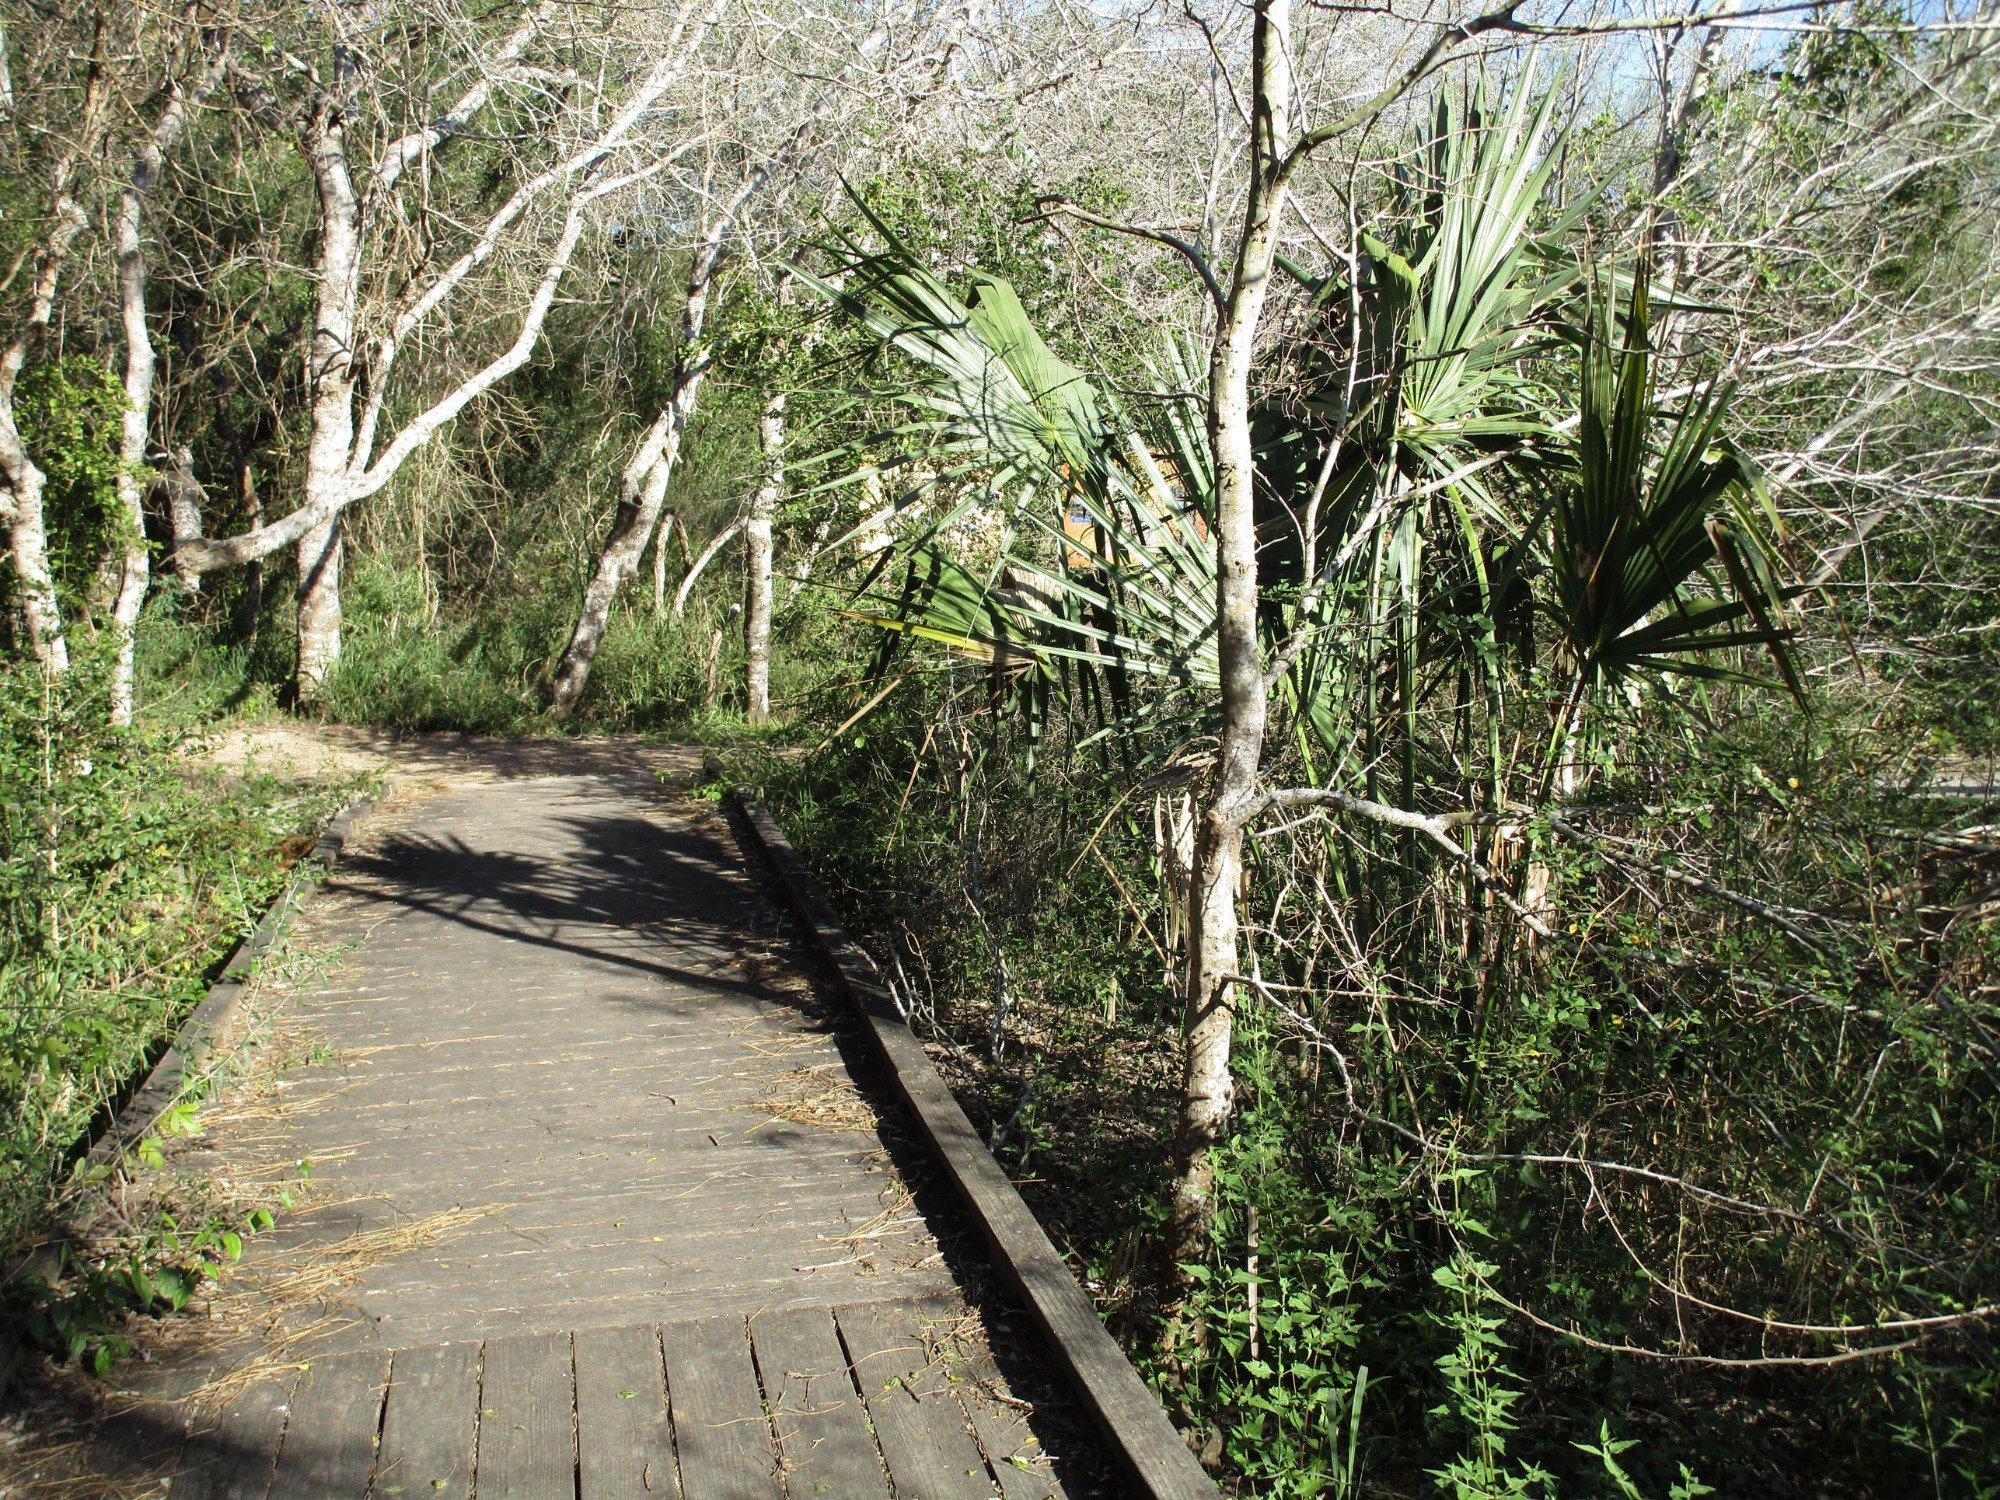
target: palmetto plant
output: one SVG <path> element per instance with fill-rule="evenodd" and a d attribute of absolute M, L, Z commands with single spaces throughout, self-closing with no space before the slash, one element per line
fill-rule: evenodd
<path fill-rule="evenodd" d="M 1622 340 L 1601 314 L 1590 317 L 1580 354 L 1579 416 L 1574 467 L 1558 481 L 1547 546 L 1551 596 L 1543 607 L 1585 687 L 1608 687 L 1641 672 L 1720 678 L 1742 675 L 1706 655 L 1740 645 L 1765 647 L 1796 694 L 1799 690 L 1777 614 L 1786 593 L 1777 580 L 1769 538 L 1778 520 L 1753 466 L 1729 441 L 1724 430 L 1732 391 L 1720 381 L 1699 388 L 1673 414 L 1657 412 L 1646 283 L 1642 276 L 1634 286 Z M 1735 597 L 1716 587 L 1697 595 L 1689 586 L 1719 564 Z"/>
<path fill-rule="evenodd" d="M 1299 747 L 1316 776 L 1372 789 L 1384 765 L 1395 765 L 1405 806 L 1421 801 L 1417 707 L 1434 685 L 1466 678 L 1483 684 L 1484 792 L 1498 798 L 1507 687 L 1501 636 L 1534 629 L 1549 656 L 1573 669 L 1561 734 L 1591 693 L 1641 673 L 1730 674 L 1710 653 L 1755 643 L 1772 649 L 1785 672 L 1778 587 L 1755 475 L 1724 437 L 1730 391 L 1711 384 L 1669 413 L 1656 404 L 1645 276 L 1633 275 L 1622 327 L 1559 259 L 1569 215 L 1548 209 L 1548 105 L 1530 106 L 1526 87 L 1495 117 L 1477 103 L 1442 103 L 1398 189 L 1400 211 L 1339 276 L 1316 278 L 1293 266 L 1314 312 L 1305 339 L 1273 360 L 1290 374 L 1263 402 L 1257 422 L 1266 532 L 1266 635 Z M 885 436 L 936 506 L 900 543 L 901 589 L 866 589 L 854 612 L 902 640 L 928 638 L 995 663 L 1033 711 L 1064 694 L 1096 714 L 1100 736 L 1173 720 L 1189 735 L 1202 727 L 1216 696 L 1215 555 L 1195 517 L 1211 514 L 1210 464 L 1187 350 L 1163 348 L 1153 397 L 1124 403 L 1048 349 L 1007 283 L 979 276 L 962 298 L 905 252 L 878 221 L 881 249 L 842 237 L 814 285 L 903 359 L 902 422 Z M 992 506 L 1003 518 L 997 550 L 974 559 L 944 541 L 949 523 L 971 505 Z M 1561 319 L 1582 300 L 1584 332 L 1564 344 Z M 877 447 L 847 477 L 884 463 Z"/>
<path fill-rule="evenodd" d="M 1185 689 L 1212 689 L 1216 680 L 1212 614 L 1214 563 L 1195 517 L 1206 502 L 1208 461 L 1199 428 L 1169 402 L 1139 423 L 1091 379 L 1050 352 L 1007 282 L 980 276 L 962 299 L 916 261 L 870 216 L 888 248 L 873 251 L 848 238 L 836 242 L 832 272 L 804 278 L 908 361 L 915 376 L 896 391 L 910 417 L 874 440 L 898 451 L 884 464 L 878 451 L 832 484 L 901 464 L 917 476 L 897 504 L 934 499 L 925 524 L 904 536 L 898 557 L 908 565 L 899 593 L 877 593 L 878 566 L 855 613 L 903 638 L 929 639 L 1033 675 L 1030 707 L 1050 684 L 1088 691 L 1094 681 L 1083 668 L 1103 670 L 1112 702 L 1142 715 L 1158 712 Z M 974 569 L 944 541 L 954 521 L 976 506 L 999 511 L 1000 545 Z M 1080 570 L 1068 564 L 1077 551 L 1092 565 Z M 1155 691 L 1134 693 L 1134 678 L 1147 680 Z"/>
<path fill-rule="evenodd" d="M 1555 251 L 1579 209 L 1551 215 L 1544 200 L 1555 157 L 1548 149 L 1554 90 L 1533 108 L 1532 68 L 1507 109 L 1494 118 L 1480 99 L 1443 95 L 1410 163 L 1397 176 L 1386 229 L 1361 232 L 1352 267 L 1317 277 L 1287 258 L 1279 262 L 1306 289 L 1314 312 L 1303 376 L 1287 401 L 1266 407 L 1270 455 L 1304 449 L 1311 462 L 1303 472 L 1272 461 L 1261 466 L 1295 514 L 1303 511 L 1322 467 L 1380 490 L 1397 471 L 1412 483 L 1428 477 L 1483 496 L 1464 469 L 1479 452 L 1511 446 L 1541 432 L 1545 393 L 1522 371 L 1521 360 L 1546 338 L 1545 315 L 1567 292 L 1574 275 L 1556 262 Z M 1286 411 L 1300 413 L 1299 432 L 1284 432 Z"/>

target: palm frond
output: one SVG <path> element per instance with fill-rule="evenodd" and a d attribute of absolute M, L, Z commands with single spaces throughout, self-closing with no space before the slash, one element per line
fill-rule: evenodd
<path fill-rule="evenodd" d="M 1719 669 L 1690 660 L 1701 653 L 1748 645 L 1763 646 L 1795 693 L 1800 689 L 1786 646 L 1791 631 L 1781 621 L 1787 591 L 1778 584 L 1755 470 L 1723 433 L 1733 391 L 1719 381 L 1694 392 L 1671 414 L 1655 407 L 1648 286 L 1642 274 L 1634 282 L 1621 342 L 1610 315 L 1594 304 L 1582 350 L 1577 467 L 1558 487 L 1549 557 L 1554 594 L 1548 613 L 1587 680 L 1606 686 L 1639 670 L 1713 676 Z M 1735 599 L 1723 600 L 1710 569 L 1719 568 Z"/>

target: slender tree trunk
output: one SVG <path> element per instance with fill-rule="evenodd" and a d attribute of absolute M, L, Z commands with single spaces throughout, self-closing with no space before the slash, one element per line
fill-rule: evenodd
<path fill-rule="evenodd" d="M 310 346 L 310 432 L 307 444 L 304 509 L 346 490 L 356 445 L 356 375 L 354 364 L 362 243 L 360 202 L 351 173 L 341 114 L 331 101 L 322 101 L 305 140 L 321 209 L 317 318 Z M 336 506 L 322 522 L 307 529 L 296 543 L 298 578 L 296 594 L 297 654 L 294 694 L 301 707 L 316 703 L 326 677 L 338 660 L 341 641 L 340 577 L 342 554 L 341 511 Z"/>
<path fill-rule="evenodd" d="M 43 498 L 47 477 L 28 455 L 9 410 L 0 411 L 0 463 L 11 489 L 12 519 L 9 538 L 15 590 L 25 637 L 36 659 L 51 672 L 65 672 L 69 665 L 69 652 L 48 558 L 48 546 Z"/>
<path fill-rule="evenodd" d="M 115 242 L 126 359 L 116 490 L 124 535 L 121 576 L 112 613 L 116 652 L 110 688 L 110 722 L 117 728 L 131 725 L 134 707 L 136 626 L 150 582 L 150 552 L 146 535 L 144 466 L 156 364 L 146 313 L 146 271 L 141 233 L 142 198 L 157 178 L 164 146 L 158 132 L 134 165 L 133 178 L 121 195 L 115 223 Z"/>
<path fill-rule="evenodd" d="M 338 115 L 324 115 L 310 139 L 309 151 L 323 212 L 317 321 L 311 344 L 311 416 L 304 498 L 306 507 L 342 486 L 353 455 L 355 431 L 355 380 L 353 360 L 361 246 L 360 214 Z M 343 546 L 341 511 L 335 510 L 326 520 L 304 531 L 297 543 L 295 699 L 301 707 L 315 704 L 340 652 L 342 617 L 340 581 Z"/>
<path fill-rule="evenodd" d="M 1168 1250 L 1175 1268 L 1198 1261 L 1208 1244 L 1214 1177 L 1212 1155 L 1234 1107 L 1231 1066 L 1245 826 L 1257 797 L 1268 694 L 1258 635 L 1258 585 L 1249 381 L 1255 339 L 1278 244 L 1283 191 L 1278 165 L 1291 143 L 1288 59 L 1289 0 L 1259 0 L 1253 17 L 1251 177 L 1242 235 L 1211 358 L 1207 422 L 1217 489 L 1217 617 L 1221 720 L 1213 782 L 1196 825 L 1188 906 L 1189 952 L 1184 995 L 1184 1066 L 1176 1132 Z"/>
<path fill-rule="evenodd" d="M 587 685 L 619 590 L 635 570 L 649 540 L 659 527 L 665 496 L 688 413 L 694 408 L 702 371 L 677 371 L 674 395 L 649 430 L 623 475 L 619 507 L 580 607 L 578 619 L 551 684 L 551 708 L 559 717 L 568 715 Z"/>
<path fill-rule="evenodd" d="M 301 704 L 315 703 L 339 657 L 343 619 L 339 584 L 343 556 L 342 517 L 338 512 L 330 521 L 309 531 L 297 545 L 298 583 L 296 598 L 298 645 L 296 683 Z"/>
<path fill-rule="evenodd" d="M 244 569 L 244 590 L 238 627 L 239 636 L 246 642 L 254 644 L 260 629 L 264 600 L 264 565 L 260 557 L 246 563 Z M 239 482 L 247 529 L 253 532 L 263 525 L 263 510 L 254 467 L 246 458 L 240 463 Z"/>
<path fill-rule="evenodd" d="M 738 185 L 736 192 L 710 223 L 690 263 L 671 398 L 624 473 L 620 506 L 585 594 L 573 634 L 553 677 L 550 693 L 552 711 L 560 718 L 570 712 L 586 685 L 619 590 L 636 569 L 648 541 L 658 525 L 671 474 L 709 366 L 709 353 L 703 334 L 712 289 L 742 215 L 769 178 L 775 161 L 789 159 L 791 145 L 779 157 L 755 167 Z"/>
<path fill-rule="evenodd" d="M 1685 153 L 1692 126 L 1709 93 L 1723 32 L 1710 26 L 1703 33 L 1684 83 L 1676 90 L 1672 76 L 1673 57 L 1681 41 L 1655 39 L 1660 51 L 1660 115 L 1654 162 L 1653 200 L 1649 213 L 1646 247 L 1649 257 L 1666 259 L 1662 270 L 1668 287 L 1678 297 L 1697 272 L 1698 246 L 1688 243 L 1680 215 L 1671 201 L 1685 168 Z M 1662 345 L 1670 357 L 1681 357 L 1694 324 L 1690 319 L 1675 319 L 1664 331 Z"/>
<path fill-rule="evenodd" d="M 87 226 L 87 217 L 71 191 L 76 164 L 94 153 L 105 126 L 100 72 L 94 67 L 82 106 L 82 127 L 75 142 L 51 165 L 49 206 L 51 227 L 34 251 L 34 274 L 27 318 L 0 355 L 0 515 L 7 520 L 21 633 L 38 662 L 52 674 L 68 670 L 69 653 L 50 565 L 44 501 L 47 475 L 34 461 L 17 426 L 13 400 L 16 385 L 31 350 L 38 346 L 49 328 L 65 259 L 73 241 Z"/>
<path fill-rule="evenodd" d="M 146 535 L 143 473 L 157 363 L 147 318 L 147 275 L 142 230 L 143 204 L 159 181 L 166 158 L 185 129 L 191 109 L 220 81 L 225 54 L 218 45 L 191 91 L 170 85 L 167 103 L 134 162 L 129 181 L 121 193 L 113 228 L 126 354 L 117 492 L 125 532 L 122 573 L 112 614 L 116 651 L 110 694 L 110 720 L 115 727 L 130 726 L 134 710 L 136 629 L 150 583 L 151 555 Z"/>
<path fill-rule="evenodd" d="M 690 561 L 672 603 L 673 614 L 678 618 L 684 615 L 686 604 L 701 576 L 726 545 L 745 525 L 743 518 L 738 518 L 718 530 L 700 553 Z"/>
<path fill-rule="evenodd" d="M 773 523 L 782 488 L 785 396 L 781 392 L 769 398 L 760 422 L 760 447 L 765 464 L 762 480 L 752 502 L 745 527 L 745 718 L 750 724 L 764 724 L 770 717 L 769 674 L 770 639 L 773 608 Z"/>
<path fill-rule="evenodd" d="M 121 463 L 117 482 L 122 524 L 125 530 L 121 576 L 112 614 L 116 651 L 110 688 L 109 720 L 115 728 L 131 725 L 134 709 L 137 623 L 150 582 L 150 553 L 145 530 L 144 486 L 129 460 Z M 129 406 L 123 415 L 121 449 L 133 446 L 133 428 L 138 428 L 136 443 L 143 450 L 147 418 Z M 132 372 L 128 366 L 128 391 L 132 383 Z M 144 378 L 149 388 L 152 374 L 148 371 Z"/>
<path fill-rule="evenodd" d="M 656 617 L 665 616 L 667 600 L 668 550 L 672 542 L 676 518 L 674 510 L 664 509 L 655 529 L 652 551 L 653 583 L 653 612 Z"/>
<path fill-rule="evenodd" d="M 708 354 L 702 338 L 712 279 L 720 258 L 721 236 L 713 230 L 692 267 L 682 314 L 681 339 L 670 400 L 646 434 L 623 474 L 619 507 L 585 592 L 574 630 L 551 682 L 551 708 L 559 717 L 568 715 L 584 691 L 619 591 L 635 571 L 647 545 L 659 527 L 671 474 L 708 368 Z"/>
<path fill-rule="evenodd" d="M 165 481 L 172 549 L 178 585 L 185 594 L 199 594 L 203 575 L 186 563 L 183 550 L 202 538 L 204 522 L 203 508 L 204 492 L 194 472 L 191 450 L 183 445 L 171 455 Z"/>

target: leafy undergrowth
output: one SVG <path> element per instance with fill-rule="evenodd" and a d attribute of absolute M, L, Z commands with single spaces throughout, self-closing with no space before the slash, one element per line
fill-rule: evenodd
<path fill-rule="evenodd" d="M 258 776 L 227 777 L 206 768 L 186 736 L 145 728 L 109 731 L 99 675 L 88 661 L 61 683 L 20 665 L 0 677 L 0 967 L 0 1247 L 15 1248 L 36 1234 L 55 1209 L 93 1122 L 104 1115 L 200 998 L 211 973 L 279 891 L 291 863 L 310 847 L 315 831 L 352 789 L 336 784 L 296 784 Z"/>
<path fill-rule="evenodd" d="M 14 1401 L 44 1445 L 90 1447 L 90 1416 L 120 1384 L 96 1385 L 135 1352 L 149 1362 L 263 1332 L 269 1310 L 256 1296 L 271 1274 L 245 1281 L 228 1275 L 252 1238 L 274 1227 L 312 1189 L 312 1162 L 285 1155 L 287 1117 L 319 1103 L 288 1087 L 293 1071 L 326 1055 L 315 1033 L 297 1026 L 284 999 L 296 989 L 317 983 L 340 950 L 288 941 L 258 964 L 228 1043 L 185 1083 L 181 1099 L 129 1153 L 67 1180 L 43 1227 L 41 1254 L 21 1258 L 0 1290 L 8 1315 L 44 1357 L 23 1379 Z M 37 1445 L 0 1445 L 0 1493 L 37 1462 Z M 192 1320 L 173 1315 L 198 1309 Z"/>
<path fill-rule="evenodd" d="M 739 757 L 842 916 L 865 939 L 971 1116 L 1044 1219 L 1092 1269 L 1093 1292 L 1115 1308 L 1150 1275 L 1143 1258 L 1157 1241 L 1166 1144 L 1161 1127 L 1170 1118 L 1178 1015 L 1155 940 L 1120 897 L 1118 872 L 1090 852 L 1089 788 L 1055 775 L 1034 788 L 991 785 L 981 830 L 939 824 L 937 777 L 910 777 L 910 760 L 928 725 L 886 713 L 816 757 Z"/>
<path fill-rule="evenodd" d="M 655 610 L 635 587 L 612 616 L 586 690 L 570 717 L 558 719 L 547 710 L 545 683 L 566 642 L 575 607 L 572 592 L 539 579 L 514 579 L 451 610 L 441 610 L 420 573 L 392 556 L 365 554 L 356 558 L 345 584 L 343 650 L 312 713 L 331 722 L 413 732 L 450 731 L 498 735 L 634 734 L 696 744 L 786 739 L 791 708 L 848 664 L 839 639 L 840 619 L 811 593 L 789 601 L 774 623 L 773 723 L 752 727 L 744 721 L 742 628 L 733 575 L 719 569 L 706 576 L 679 613 Z M 268 719 L 281 713 L 292 675 L 293 647 L 284 610 L 269 608 L 256 639 L 246 642 L 226 600 L 161 597 L 148 611 L 140 630 L 140 698 L 159 717 L 186 725 Z"/>
<path fill-rule="evenodd" d="M 1405 919 L 1438 891 L 1385 877 L 1338 898 L 1342 843 L 1307 825 L 1258 840 L 1250 914 L 1260 987 L 1239 1002 L 1233 1126 L 1215 1161 L 1213 1243 L 1175 1315 L 1155 1304 L 1179 1025 L 1168 976 L 1185 927 L 1168 858 L 1184 778 L 1099 761 L 1048 730 L 1025 771 L 980 682 L 900 695 L 818 754 L 741 764 L 912 1013 L 971 1115 L 1226 1488 L 1243 1495 L 1604 1495 L 1994 1493 L 1994 1389 L 1989 1331 L 1996 1201 L 1990 1054 L 1995 1008 L 1990 807 L 1930 794 L 1931 764 L 1868 750 L 1836 722 L 1747 715 L 1665 768 L 1668 752 L 1607 770 L 1608 789 L 1582 810 L 1621 859 L 1716 873 L 1626 896 L 1627 868 L 1592 845 L 1540 835 L 1558 915 L 1554 941 L 1480 958 L 1480 942 Z M 1596 1172 L 1598 1160 L 1639 1162 L 1736 1197 L 1720 1207 Z M 1709 885 L 1814 918 L 1804 956 Z M 1874 1325 L 1922 1316 L 1936 1332 L 1901 1345 Z M 1592 1158 L 1567 1173 L 1521 1156 Z"/>

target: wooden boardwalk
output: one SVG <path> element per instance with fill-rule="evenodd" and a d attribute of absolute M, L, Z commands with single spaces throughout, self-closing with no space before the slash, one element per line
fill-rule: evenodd
<path fill-rule="evenodd" d="M 721 811 L 668 794 L 648 770 L 590 770 L 499 780 L 391 803 L 361 824 L 338 870 L 303 913 L 293 944 L 333 954 L 327 973 L 286 1001 L 287 1021 L 313 1034 L 319 1058 L 292 1079 L 270 1155 L 311 1163 L 311 1192 L 229 1275 L 248 1290 L 297 1284 L 301 1267 L 339 1266 L 308 1299 L 277 1295 L 266 1325 L 152 1364 L 82 1448 L 109 1493 L 274 1497 L 344 1495 L 1036 1497 L 1120 1492 L 1095 1439 L 1073 1413 L 1031 1325 L 1007 1304 L 965 1225 L 857 1044 L 848 1007 L 811 978 L 812 962 L 746 862 Z"/>
<path fill-rule="evenodd" d="M 334 1354 L 260 1383 L 228 1406 L 219 1424 L 193 1434 L 178 1462 L 171 1496 L 478 1495 L 482 1496 L 685 1497 L 876 1496 L 1041 1497 L 1065 1492 L 1025 1413 L 994 1398 L 1006 1388 L 989 1355 L 957 1346 L 950 1302 L 893 1302 L 772 1309 L 743 1316 L 491 1338 L 482 1342 Z"/>

